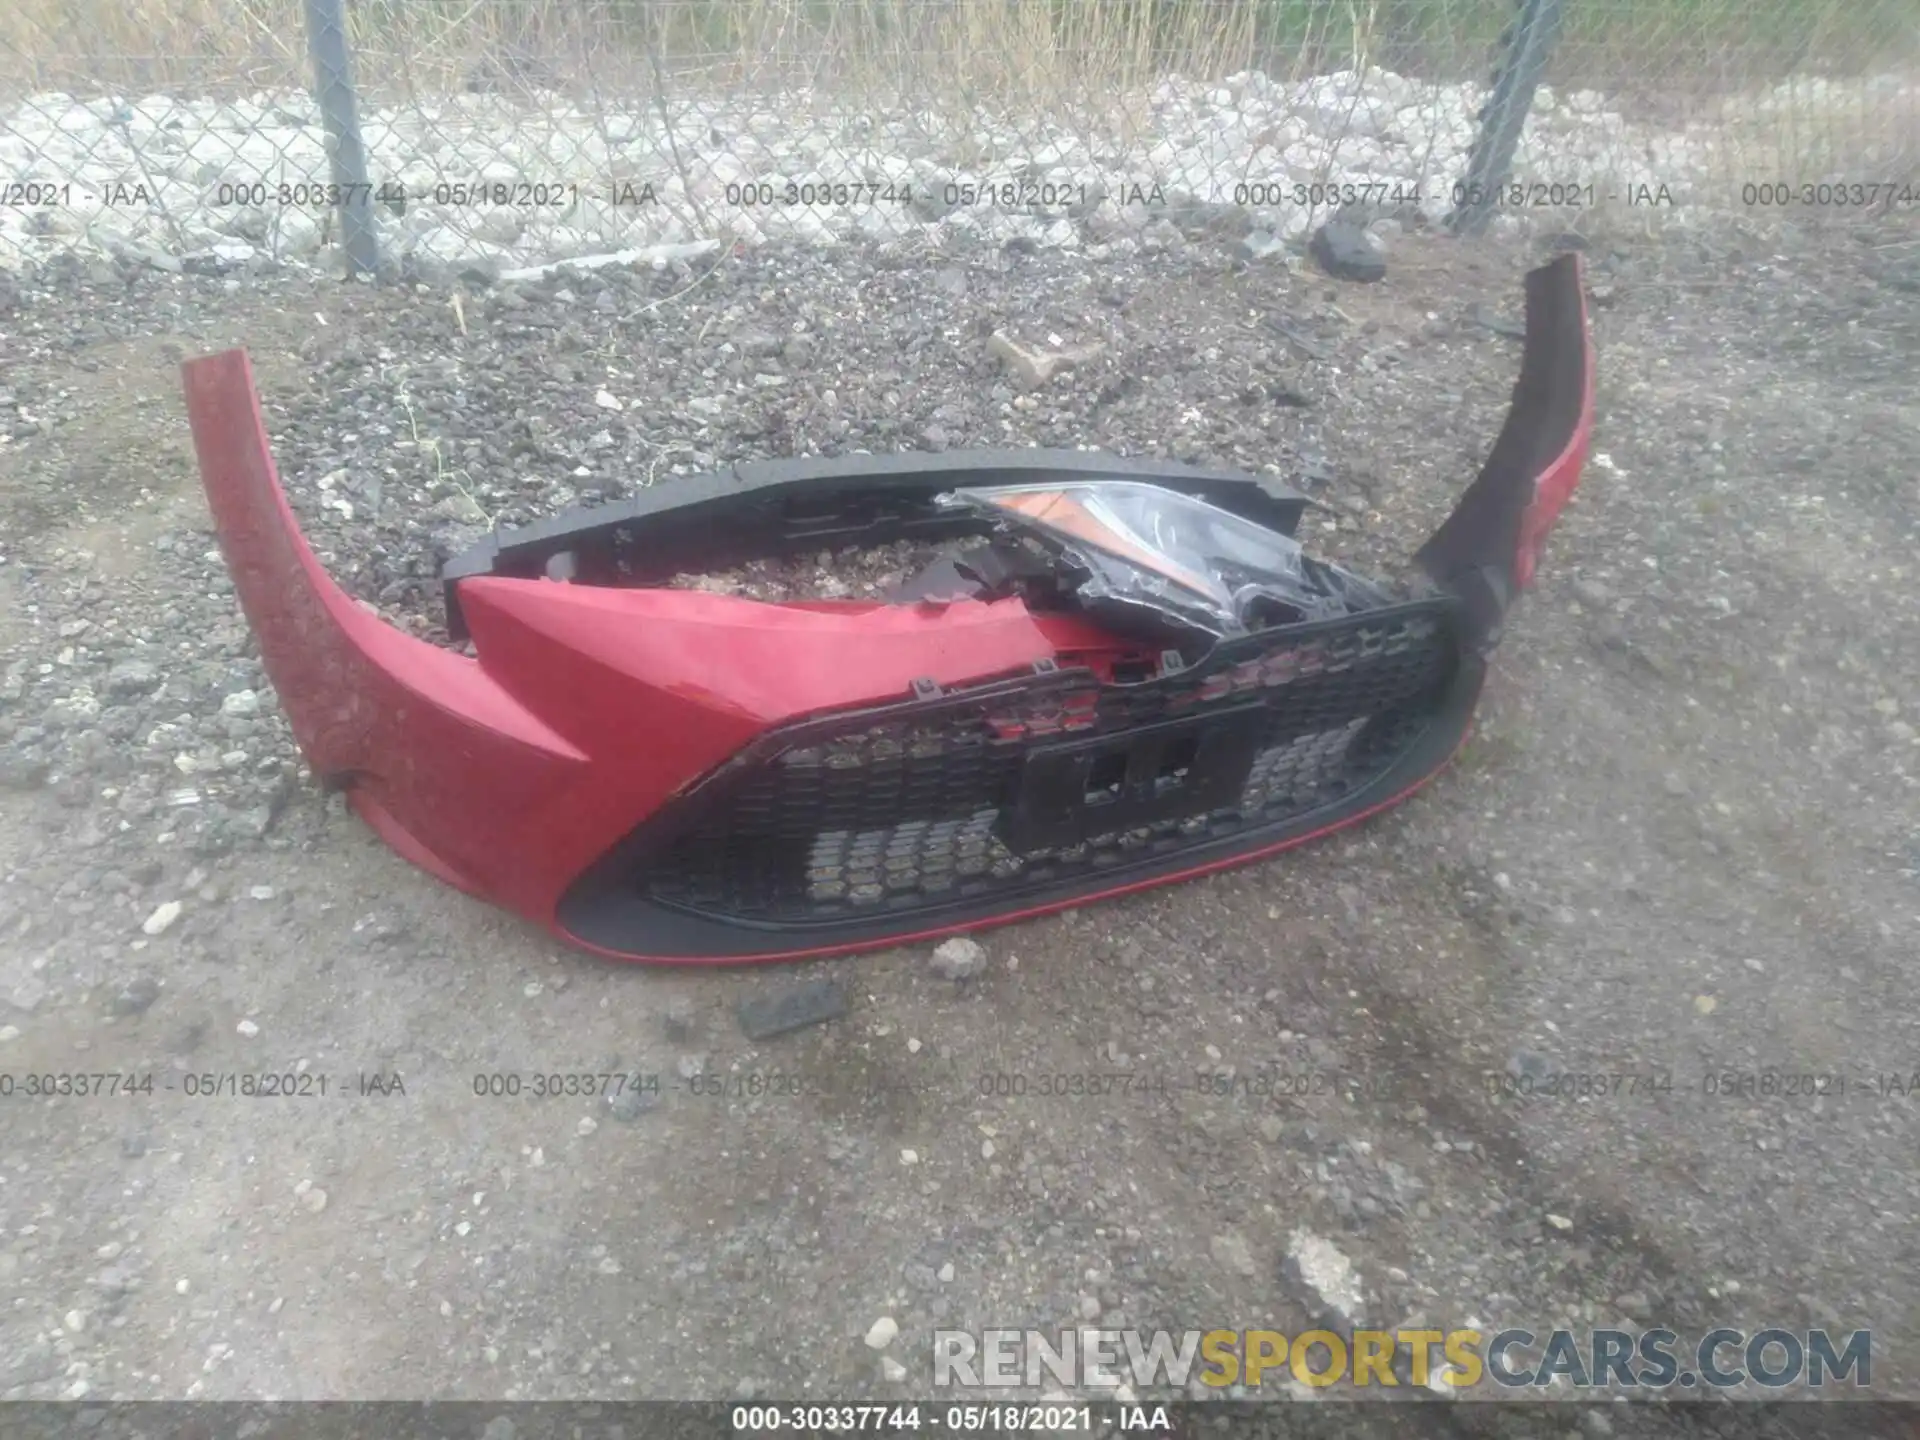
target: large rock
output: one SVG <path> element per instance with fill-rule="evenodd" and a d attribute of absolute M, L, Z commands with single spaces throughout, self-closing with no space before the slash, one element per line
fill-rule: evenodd
<path fill-rule="evenodd" d="M 935 974 L 943 978 L 956 981 L 973 978 L 987 969 L 987 954 L 980 944 L 968 937 L 960 936 L 943 941 L 933 952 L 930 965 Z"/>
<path fill-rule="evenodd" d="M 1282 1267 L 1283 1276 L 1294 1286 L 1298 1295 L 1317 1320 L 1333 1324 L 1336 1328 L 1350 1330 L 1364 1323 L 1365 1299 L 1360 1278 L 1346 1255 L 1330 1241 L 1303 1229 L 1292 1232 Z"/>
<path fill-rule="evenodd" d="M 1384 279 L 1386 271 L 1384 254 L 1377 240 L 1363 227 L 1351 221 L 1328 221 L 1314 234 L 1310 243 L 1310 253 L 1327 273 L 1336 277 L 1361 283 L 1375 283 Z"/>

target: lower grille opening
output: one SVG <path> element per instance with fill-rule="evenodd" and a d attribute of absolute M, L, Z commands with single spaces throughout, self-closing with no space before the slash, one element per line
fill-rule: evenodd
<path fill-rule="evenodd" d="M 1449 627 L 1439 613 L 1411 605 L 1398 612 L 1267 634 L 1213 663 L 1139 686 L 1073 680 L 991 700 L 901 707 L 884 720 L 821 735 L 815 727 L 734 772 L 629 874 L 638 894 L 657 904 L 717 919 L 766 924 L 843 923 L 1000 899 L 1083 880 L 1341 807 L 1379 778 L 1426 733 L 1458 660 Z M 1238 727 L 1239 745 L 1220 742 L 1222 726 Z"/>
<path fill-rule="evenodd" d="M 1376 778 L 1425 727 L 1421 716 L 1398 716 L 1368 736 L 1365 720 L 1301 737 L 1261 751 L 1238 804 L 1199 815 L 1097 834 L 1076 844 L 1015 853 L 998 837 L 999 806 L 939 819 L 910 819 L 891 826 L 820 832 L 811 839 L 699 833 L 673 849 L 648 875 L 647 889 L 654 900 L 710 914 L 761 920 L 841 919 L 870 912 L 892 913 L 1074 878 L 1332 806 Z"/>

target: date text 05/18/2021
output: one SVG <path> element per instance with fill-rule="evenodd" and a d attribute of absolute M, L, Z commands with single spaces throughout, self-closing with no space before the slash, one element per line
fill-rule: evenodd
<path fill-rule="evenodd" d="M 1074 1403 L 894 1404 L 741 1405 L 733 1407 L 728 1420 L 736 1435 L 767 1435 L 783 1433 L 951 1434 L 1091 1434 L 1098 1427 L 1148 1435 L 1169 1435 L 1174 1427 L 1167 1406 L 1131 1403 L 1078 1404 Z"/>

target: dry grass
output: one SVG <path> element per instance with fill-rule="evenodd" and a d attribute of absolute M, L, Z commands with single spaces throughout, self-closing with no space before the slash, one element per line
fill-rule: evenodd
<path fill-rule="evenodd" d="M 474 88 L 568 91 L 592 113 L 595 102 L 657 105 L 718 89 L 820 97 L 914 116 L 930 130 L 973 131 L 982 112 L 1049 120 L 1091 141 L 1127 143 L 1149 127 L 1152 81 L 1169 73 L 1208 79 L 1255 67 L 1278 79 L 1373 65 L 1429 79 L 1485 79 L 1516 0 L 346 0 L 358 85 L 371 102 L 421 102 Z M 1798 177 L 1883 155 L 1911 165 L 1920 131 L 1920 91 L 1910 88 L 1874 101 L 1809 90 L 1768 116 L 1714 119 L 1713 97 L 1811 74 L 1861 72 L 1920 58 L 1920 11 L 1911 0 L 1566 0 L 1566 25 L 1547 77 L 1557 88 L 1608 88 L 1632 122 L 1673 127 L 1703 121 L 1738 154 L 1742 177 L 1777 170 Z M 0 101 L 29 93 L 229 95 L 310 88 L 304 0 L 8 0 L 0 6 Z"/>
<path fill-rule="evenodd" d="M 78 0 L 13 0 L 0 8 L 0 92 L 56 89 L 85 98 L 105 92 L 137 93 L 178 87 L 239 91 L 304 84 L 307 69 L 301 0 Z"/>
<path fill-rule="evenodd" d="M 1277 75 L 1370 62 L 1435 78 L 1483 78 L 1512 0 L 856 0 L 351 0 L 349 21 L 362 78 L 371 88 L 459 89 L 490 63 L 510 78 L 622 86 L 692 73 L 737 84 L 877 87 L 950 103 L 1052 109 L 1134 90 L 1169 70 L 1207 77 L 1256 66 Z M 1657 94 L 1726 89 L 1824 67 L 1855 68 L 1920 50 L 1920 13 L 1909 0 L 1567 0 L 1566 36 L 1553 65 L 1561 83 L 1633 85 Z M 233 91 L 307 84 L 303 0 L 12 0 L 0 10 L 0 91 L 59 88 L 73 94 L 174 89 Z"/>

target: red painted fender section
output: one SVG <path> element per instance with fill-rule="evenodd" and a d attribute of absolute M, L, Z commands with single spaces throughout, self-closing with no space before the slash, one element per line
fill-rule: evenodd
<path fill-rule="evenodd" d="M 1244 835 L 1242 843 L 1086 876 L 1081 883 L 820 926 L 647 917 L 662 907 L 636 899 L 621 923 L 584 935 L 562 921 L 563 901 L 658 815 L 683 809 L 734 771 L 778 751 L 785 732 L 837 716 L 894 711 L 912 698 L 1024 683 L 1125 643 L 1072 616 L 1032 613 L 1020 599 L 927 605 L 819 602 L 788 606 L 687 590 L 569 583 L 516 573 L 511 534 L 449 585 L 476 659 L 394 629 L 334 584 L 302 535 L 276 475 L 246 353 L 235 349 L 185 364 L 185 399 L 207 496 L 240 600 L 303 754 L 322 783 L 344 789 L 357 812 L 400 854 L 454 886 L 507 908 L 583 947 L 626 960 L 705 963 L 802 958 L 962 931 L 1243 862 L 1362 818 L 1402 797 L 1438 769 L 1465 733 L 1482 668 L 1512 597 L 1532 582 L 1544 541 L 1576 485 L 1592 428 L 1593 376 L 1577 258 L 1569 256 L 1528 276 L 1528 340 L 1512 414 L 1481 476 L 1419 556 L 1447 606 L 1460 655 L 1411 770 L 1382 771 L 1392 790 L 1367 789 L 1337 809 Z M 746 508 L 839 486 L 894 498 L 901 475 L 926 490 L 966 483 L 973 457 L 960 453 L 930 472 L 927 457 L 801 462 L 770 483 L 686 484 L 690 506 Z M 1256 482 L 1113 460 L 1111 474 L 1190 485 Z M 1030 451 L 1018 464 L 1087 473 L 1101 458 Z M 676 500 L 654 497 L 629 525 L 670 524 Z M 575 530 L 550 522 L 540 533 L 560 545 Z M 1010 460 L 981 460 L 996 483 Z"/>

